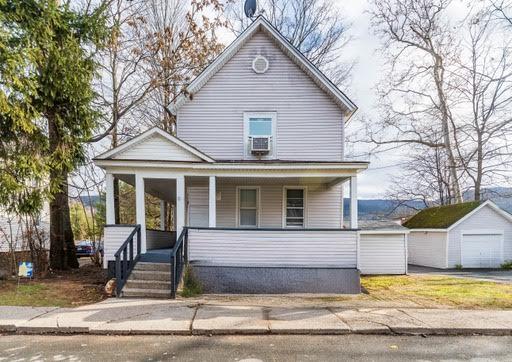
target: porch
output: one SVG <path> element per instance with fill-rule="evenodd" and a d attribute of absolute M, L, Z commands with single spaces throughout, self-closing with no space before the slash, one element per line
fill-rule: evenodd
<path fill-rule="evenodd" d="M 127 259 L 145 263 L 167 263 L 177 285 L 183 264 L 191 263 L 208 292 L 227 292 L 226 284 L 234 291 L 271 293 L 277 290 L 293 292 L 352 292 L 359 287 L 358 261 L 357 170 L 366 168 L 366 164 L 357 164 L 349 168 L 345 162 L 336 164 L 270 165 L 261 170 L 261 165 L 247 165 L 245 171 L 234 170 L 237 165 L 226 165 L 212 176 L 212 170 L 169 170 L 137 168 L 108 167 L 106 176 L 107 224 L 105 231 L 105 267 L 119 259 Z M 114 185 L 115 178 L 134 187 L 135 198 L 135 224 L 124 225 L 117 223 L 119 208 L 115 206 Z M 147 194 L 161 201 L 160 221 L 155 221 L 155 213 L 148 217 Z M 348 193 L 343 189 L 347 187 L 350 198 L 350 212 L 348 216 L 343 215 L 343 196 Z M 122 269 L 128 276 L 134 264 L 127 262 Z M 343 227 L 345 217 L 349 219 L 349 228 Z M 181 265 L 176 269 L 178 254 Z M 206 166 L 219 168 L 219 163 Z M 134 227 L 139 229 L 137 235 L 133 234 Z M 158 223 L 161 230 L 153 230 Z M 253 286 L 245 291 L 244 285 Z"/>
<path fill-rule="evenodd" d="M 346 231 L 358 229 L 357 210 L 357 176 L 341 178 L 337 177 L 251 177 L 185 176 L 174 178 L 141 177 L 136 174 L 119 174 L 107 173 L 107 223 L 105 235 L 105 262 L 112 260 L 114 254 L 130 232 L 130 227 L 141 225 L 141 253 L 164 249 L 171 249 L 185 226 L 201 229 L 214 238 L 219 234 L 214 229 L 229 229 L 232 236 L 237 229 L 245 234 L 253 234 L 259 239 L 263 235 L 257 231 L 272 231 L 281 238 L 286 236 L 293 239 L 299 235 L 298 230 L 313 230 Z M 127 224 L 119 223 L 121 211 L 114 198 L 114 178 L 134 187 L 135 194 L 135 222 Z M 347 182 L 350 186 L 350 211 L 348 229 L 343 227 L 344 223 L 343 206 L 344 186 Z M 160 201 L 160 212 L 155 221 L 154 212 L 147 228 L 148 214 L 148 195 Z M 212 246 L 217 244 L 211 239 Z"/>

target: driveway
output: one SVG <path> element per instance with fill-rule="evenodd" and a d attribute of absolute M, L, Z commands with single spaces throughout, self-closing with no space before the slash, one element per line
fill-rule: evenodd
<path fill-rule="evenodd" d="M 501 283 L 512 283 L 512 270 L 501 270 L 469 269 L 465 270 L 449 269 L 440 269 L 428 267 L 412 265 L 409 265 L 408 269 L 408 273 L 412 275 L 423 275 L 427 274 L 448 276 L 451 277 L 470 278 Z"/>

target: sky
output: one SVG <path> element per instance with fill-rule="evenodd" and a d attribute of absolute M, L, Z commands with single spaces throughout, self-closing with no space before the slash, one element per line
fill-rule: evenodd
<path fill-rule="evenodd" d="M 353 39 L 343 51 L 347 52 L 341 55 L 344 60 L 357 59 L 357 63 L 353 71 L 352 81 L 349 89 L 341 89 L 358 105 L 358 112 L 370 115 L 374 114 L 376 98 L 373 90 L 379 78 L 379 70 L 380 66 L 376 52 L 379 46 L 379 41 L 371 31 L 369 14 L 365 13 L 368 5 L 366 0 L 355 0 L 347 1 L 333 0 L 346 21 L 351 24 L 349 32 Z M 370 161 L 370 168 L 362 173 L 358 180 L 358 193 L 360 198 L 364 199 L 385 197 L 387 189 L 390 185 L 391 175 L 399 170 L 395 165 L 400 164 L 400 158 L 392 153 L 377 156 L 367 157 L 353 156 L 361 154 L 368 145 L 356 145 L 353 154 L 348 153 L 346 158 Z M 220 40 L 228 45 L 235 37 L 228 29 L 219 33 Z M 353 117 L 347 126 L 347 133 L 354 131 L 357 126 L 357 117 Z"/>
<path fill-rule="evenodd" d="M 367 12 L 369 5 L 367 0 L 332 0 L 339 9 L 346 22 L 351 24 L 349 32 L 353 39 L 346 47 L 341 57 L 348 60 L 356 59 L 357 63 L 353 70 L 351 83 L 348 89 L 342 89 L 357 106 L 359 115 L 363 114 L 371 119 L 376 119 L 380 116 L 376 110 L 377 99 L 375 87 L 384 73 L 382 70 L 383 66 L 378 50 L 381 43 L 371 28 L 371 17 Z M 401 166 L 405 161 L 403 149 L 383 152 L 369 156 L 364 154 L 373 146 L 365 143 L 348 144 L 346 158 L 370 161 L 370 167 L 358 176 L 358 194 L 361 199 L 385 198 L 392 183 L 393 176 L 401 172 Z M 461 20 L 467 13 L 469 1 L 454 0 L 448 11 L 452 21 Z M 349 136 L 359 128 L 358 117 L 354 116 L 347 125 L 346 131 Z M 228 31 L 220 36 L 227 44 L 233 40 L 233 35 Z M 470 3 L 473 8 L 477 3 Z"/>

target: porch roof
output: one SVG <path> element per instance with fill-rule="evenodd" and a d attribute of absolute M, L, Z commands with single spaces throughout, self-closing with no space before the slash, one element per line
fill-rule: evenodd
<path fill-rule="evenodd" d="M 163 172 L 181 174 L 191 176 L 239 176 L 288 177 L 317 177 L 330 176 L 339 177 L 355 175 L 359 172 L 368 168 L 369 162 L 357 161 L 342 161 L 338 162 L 324 161 L 264 160 L 221 160 L 212 163 L 202 162 L 174 161 L 144 159 L 95 159 L 96 165 L 114 173 L 125 173 L 148 172 L 154 173 Z"/>

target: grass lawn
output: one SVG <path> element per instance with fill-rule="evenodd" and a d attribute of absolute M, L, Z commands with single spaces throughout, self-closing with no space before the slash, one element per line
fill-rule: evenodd
<path fill-rule="evenodd" d="M 369 297 L 381 300 L 409 300 L 425 307 L 440 306 L 444 305 L 461 308 L 490 309 L 512 308 L 512 285 L 478 280 L 438 276 L 362 276 L 361 282 Z"/>
<path fill-rule="evenodd" d="M 26 280 L 21 281 L 19 288 L 16 280 L 0 281 L 0 305 L 33 306 L 43 306 L 74 307 L 97 302 L 103 300 L 105 297 L 103 290 L 105 279 L 104 271 L 91 265 L 87 265 L 77 270 L 73 270 L 51 275 L 47 277 L 30 281 Z"/>

